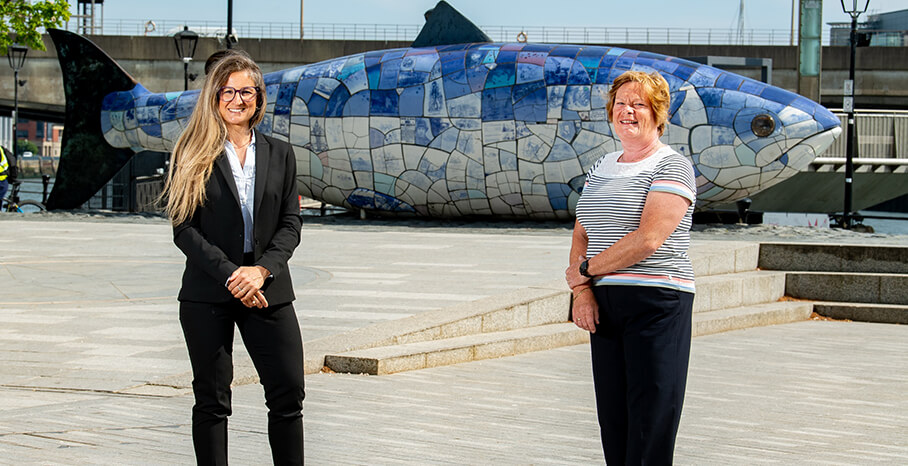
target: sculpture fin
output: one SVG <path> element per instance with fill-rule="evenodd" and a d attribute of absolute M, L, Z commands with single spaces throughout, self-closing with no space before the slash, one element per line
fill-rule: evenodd
<path fill-rule="evenodd" d="M 89 40 L 77 34 L 57 29 L 47 29 L 54 42 L 62 72 L 66 103 L 65 128 L 63 133 L 60 160 L 53 189 L 47 201 L 48 210 L 78 208 L 87 201 L 128 162 L 134 154 L 132 150 L 112 147 L 105 141 L 101 123 L 101 108 L 105 96 L 111 92 L 132 90 L 138 83 L 108 55 Z"/>
<path fill-rule="evenodd" d="M 424 47 L 470 43 L 493 42 L 488 36 L 468 19 L 446 2 L 441 0 L 435 7 L 425 13 L 426 23 L 410 47 Z"/>

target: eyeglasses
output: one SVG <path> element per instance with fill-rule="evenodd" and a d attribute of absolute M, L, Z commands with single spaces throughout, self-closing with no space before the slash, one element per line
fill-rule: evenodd
<path fill-rule="evenodd" d="M 247 102 L 253 99 L 259 94 L 259 87 L 244 87 L 240 89 L 236 89 L 232 87 L 227 87 L 225 86 L 220 89 L 218 93 L 222 102 L 232 102 L 238 94 L 242 102 Z"/>

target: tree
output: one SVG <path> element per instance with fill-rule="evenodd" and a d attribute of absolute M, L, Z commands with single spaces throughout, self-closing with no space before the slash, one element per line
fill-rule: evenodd
<path fill-rule="evenodd" d="M 6 55 L 8 46 L 14 42 L 38 50 L 46 50 L 39 30 L 54 27 L 58 27 L 70 18 L 69 3 L 65 0 L 44 0 L 31 2 L 24 0 L 0 0 L 0 55 Z"/>
<path fill-rule="evenodd" d="M 16 146 L 16 151 L 17 156 L 21 156 L 25 151 L 31 152 L 35 155 L 38 155 L 40 151 L 36 144 L 28 140 L 24 139 L 18 139 Z"/>

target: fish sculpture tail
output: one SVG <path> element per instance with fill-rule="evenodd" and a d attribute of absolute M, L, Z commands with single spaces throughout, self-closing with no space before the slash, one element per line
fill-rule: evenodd
<path fill-rule="evenodd" d="M 135 153 L 130 148 L 114 148 L 104 139 L 100 115 L 105 96 L 113 92 L 131 90 L 137 86 L 137 81 L 96 45 L 82 36 L 62 30 L 47 29 L 55 45 L 62 72 L 66 104 L 65 130 L 63 134 L 60 160 L 53 189 L 47 201 L 47 209 L 76 209 L 92 196 L 125 165 Z"/>

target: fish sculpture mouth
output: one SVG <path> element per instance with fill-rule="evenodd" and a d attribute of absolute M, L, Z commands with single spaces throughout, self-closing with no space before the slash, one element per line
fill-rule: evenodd
<path fill-rule="evenodd" d="M 842 129 L 839 125 L 828 130 L 816 134 L 801 141 L 786 152 L 789 161 L 788 166 L 793 169 L 799 171 L 804 171 L 817 157 L 828 149 L 834 142 L 837 137 L 841 135 Z"/>

